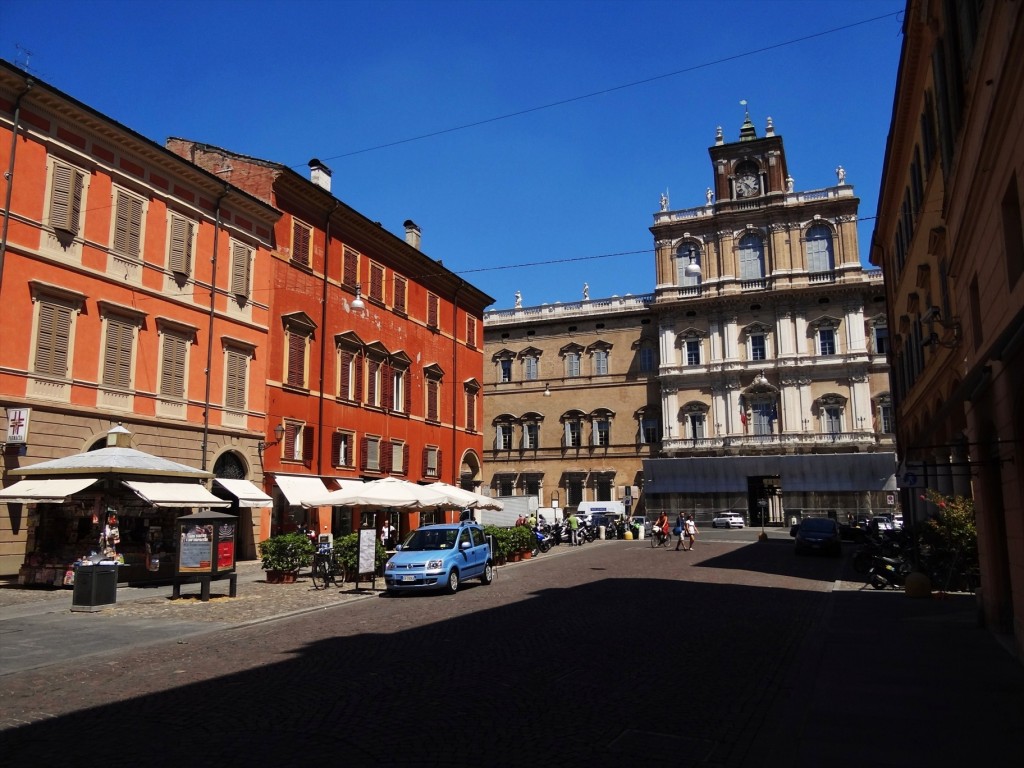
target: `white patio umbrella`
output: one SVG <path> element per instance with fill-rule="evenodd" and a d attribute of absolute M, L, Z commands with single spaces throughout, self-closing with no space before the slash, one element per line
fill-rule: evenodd
<path fill-rule="evenodd" d="M 343 488 L 321 497 L 303 498 L 302 505 L 306 507 L 333 506 L 355 506 L 375 508 L 419 508 L 458 507 L 446 495 L 431 489 L 393 477 L 388 477 L 368 482 L 346 484 Z"/>
<path fill-rule="evenodd" d="M 436 490 L 447 495 L 457 506 L 468 508 L 499 510 L 504 509 L 501 502 L 468 490 L 442 482 L 435 482 L 424 487 Z"/>

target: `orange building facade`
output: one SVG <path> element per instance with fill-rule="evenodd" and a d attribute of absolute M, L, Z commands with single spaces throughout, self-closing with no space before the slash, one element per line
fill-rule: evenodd
<path fill-rule="evenodd" d="M 132 428 L 134 448 L 217 474 L 261 481 L 256 445 L 265 433 L 268 296 L 253 287 L 268 283 L 273 228 L 280 214 L 272 207 L 6 63 L 0 62 L 0 151 L 5 167 L 3 222 L 0 243 L 0 305 L 4 311 L 0 336 L 0 398 L 4 447 L 0 479 L 9 486 L 12 470 L 104 446 L 108 429 L 120 422 Z M 33 543 L 37 511 L 26 504 L 0 504 L 0 575 L 15 574 Z M 243 556 L 254 556 L 259 522 L 246 518 L 239 544 Z"/>
<path fill-rule="evenodd" d="M 205 169 L 253 193 L 282 212 L 273 232 L 269 279 L 270 326 L 266 378 L 268 431 L 262 453 L 262 469 L 267 473 L 266 490 L 275 499 L 261 537 L 304 525 L 338 537 L 367 526 L 380 528 L 386 516 L 402 535 L 424 522 L 440 521 L 446 513 L 363 513 L 357 517 L 347 508 L 304 509 L 301 500 L 321 487 L 331 491 L 339 480 L 369 480 L 392 475 L 413 482 L 443 481 L 476 490 L 481 484 L 481 446 L 482 314 L 493 300 L 419 251 L 420 231 L 410 220 L 405 223 L 406 238 L 398 238 L 331 195 L 329 168 L 312 160 L 308 178 L 284 166 L 182 139 L 169 139 L 167 147 Z"/>

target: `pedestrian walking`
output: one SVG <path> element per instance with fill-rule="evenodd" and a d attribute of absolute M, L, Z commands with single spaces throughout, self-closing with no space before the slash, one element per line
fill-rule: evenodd
<path fill-rule="evenodd" d="M 683 513 L 679 513 L 674 530 L 674 532 L 678 537 L 676 548 L 676 552 L 683 546 L 686 535 L 686 519 Z"/>
<path fill-rule="evenodd" d="M 692 513 L 687 518 L 685 526 L 685 530 L 686 538 L 689 544 L 688 548 L 684 546 L 684 551 L 688 549 L 692 550 L 695 543 L 695 537 L 699 532 L 697 528 Z"/>

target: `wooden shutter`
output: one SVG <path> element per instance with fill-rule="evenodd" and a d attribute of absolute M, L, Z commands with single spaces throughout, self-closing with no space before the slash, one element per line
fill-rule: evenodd
<path fill-rule="evenodd" d="M 466 398 L 466 429 L 470 431 L 475 431 L 476 401 L 475 393 L 471 392 L 468 392 Z"/>
<path fill-rule="evenodd" d="M 227 408 L 237 410 L 244 410 L 246 405 L 246 398 L 245 400 L 248 356 L 236 350 L 227 350 L 227 368 L 225 402 Z"/>
<path fill-rule="evenodd" d="M 367 403 L 372 406 L 376 406 L 380 404 L 378 397 L 378 378 L 380 367 L 380 362 L 370 359 L 368 363 L 367 390 Z"/>
<path fill-rule="evenodd" d="M 369 439 L 364 435 L 360 440 L 360 467 L 362 471 L 368 471 L 369 447 Z"/>
<path fill-rule="evenodd" d="M 309 261 L 311 233 L 310 228 L 299 221 L 293 220 L 293 231 L 292 260 L 300 265 L 309 266 Z"/>
<path fill-rule="evenodd" d="M 114 251 L 123 256 L 134 259 L 139 259 L 141 255 L 140 251 L 143 204 L 141 200 L 119 191 L 116 196 L 115 230 L 113 247 Z"/>
<path fill-rule="evenodd" d="M 250 249 L 240 243 L 234 242 L 232 246 L 232 253 L 230 283 L 231 293 L 240 298 L 248 297 L 250 280 Z"/>
<path fill-rule="evenodd" d="M 433 294 L 428 294 L 427 321 L 428 327 L 435 328 L 439 327 L 438 317 L 439 307 L 439 300 L 437 296 Z"/>
<path fill-rule="evenodd" d="M 341 350 L 339 354 L 339 364 L 340 368 L 339 373 L 340 377 L 339 390 L 339 394 L 343 399 L 352 400 L 351 375 L 353 352 L 346 350 Z"/>
<path fill-rule="evenodd" d="M 393 370 L 390 364 L 384 362 L 381 366 L 381 406 L 390 409 L 394 409 L 393 394 L 393 382 L 392 378 Z"/>
<path fill-rule="evenodd" d="M 364 374 L 363 356 L 360 352 L 353 356 L 353 376 L 355 380 L 355 390 L 353 399 L 357 402 L 363 402 L 363 386 Z"/>
<path fill-rule="evenodd" d="M 422 457 L 421 474 L 423 477 L 427 477 L 431 476 L 430 469 L 430 447 L 424 447 L 422 450 Z"/>
<path fill-rule="evenodd" d="M 287 459 L 296 459 L 296 450 L 297 438 L 299 433 L 300 425 L 290 423 L 286 424 L 284 442 L 284 448 L 282 458 Z"/>
<path fill-rule="evenodd" d="M 404 411 L 407 415 L 411 415 L 411 407 L 412 403 L 411 392 L 411 380 L 408 369 L 402 373 L 403 381 L 404 407 Z"/>
<path fill-rule="evenodd" d="M 189 275 L 191 271 L 193 231 L 193 223 L 177 216 L 172 216 L 168 264 L 168 266 L 172 272 L 182 275 Z"/>
<path fill-rule="evenodd" d="M 288 335 L 288 358 L 287 381 L 289 385 L 300 387 L 304 386 L 305 358 L 306 336 L 290 331 Z"/>
<path fill-rule="evenodd" d="M 369 297 L 374 300 L 383 303 L 384 299 L 383 283 L 384 281 L 384 268 L 376 263 L 370 263 L 370 292 Z"/>
<path fill-rule="evenodd" d="M 434 475 L 436 477 L 440 477 L 442 473 L 442 449 L 438 448 L 436 450 L 435 472 Z"/>
<path fill-rule="evenodd" d="M 467 323 L 466 337 L 467 345 L 471 347 L 476 347 L 476 321 L 474 317 L 467 315 L 466 319 Z"/>
<path fill-rule="evenodd" d="M 334 467 L 346 466 L 344 462 L 341 458 L 341 450 L 343 443 L 344 436 L 343 433 L 337 432 L 332 433 L 331 454 L 331 465 Z"/>
<path fill-rule="evenodd" d="M 68 373 L 68 357 L 72 310 L 67 306 L 41 301 L 39 305 L 39 314 L 34 369 L 36 373 L 64 378 Z"/>
<path fill-rule="evenodd" d="M 161 396 L 169 398 L 180 399 L 184 397 L 184 379 L 187 342 L 183 337 L 164 332 L 162 350 L 160 392 Z"/>
<path fill-rule="evenodd" d="M 315 428 L 309 425 L 303 426 L 302 439 L 302 461 L 307 465 L 311 464 L 314 451 L 315 433 Z"/>
<path fill-rule="evenodd" d="M 128 389 L 131 383 L 132 347 L 134 335 L 134 329 L 132 325 L 122 320 L 108 317 L 107 323 L 104 354 L 104 361 L 103 382 L 105 386 Z"/>
<path fill-rule="evenodd" d="M 343 283 L 348 286 L 354 288 L 358 279 L 358 256 L 357 252 L 345 246 L 343 257 Z"/>
<path fill-rule="evenodd" d="M 393 306 L 395 310 L 402 313 L 406 313 L 406 301 L 407 283 L 404 278 L 394 275 L 394 293 Z"/>
<path fill-rule="evenodd" d="M 50 223 L 53 228 L 68 232 L 77 235 L 80 216 L 83 185 L 83 174 L 72 167 L 59 163 L 54 164 L 53 180 L 51 190 Z"/>
<path fill-rule="evenodd" d="M 431 421 L 438 421 L 438 404 L 439 384 L 436 380 L 427 379 L 427 419 Z"/>

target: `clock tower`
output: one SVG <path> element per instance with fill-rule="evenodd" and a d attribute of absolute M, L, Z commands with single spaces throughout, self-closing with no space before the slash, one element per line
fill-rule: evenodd
<path fill-rule="evenodd" d="M 787 190 L 787 173 L 785 153 L 781 137 L 775 135 L 771 117 L 767 123 L 766 136 L 760 139 L 747 111 L 738 142 L 725 144 L 721 128 L 716 131 L 716 143 L 709 150 L 715 173 L 715 187 L 716 199 L 723 202 L 747 200 L 771 195 L 784 194 Z"/>

